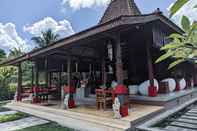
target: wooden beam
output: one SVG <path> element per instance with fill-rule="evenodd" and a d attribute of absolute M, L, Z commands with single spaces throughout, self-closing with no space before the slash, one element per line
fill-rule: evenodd
<path fill-rule="evenodd" d="M 118 34 L 115 40 L 115 52 L 116 56 L 115 54 L 116 60 L 116 76 L 118 84 L 123 84 L 124 79 L 123 76 L 123 69 L 122 56 L 121 43 L 120 38 L 120 34 Z"/>
<path fill-rule="evenodd" d="M 17 101 L 21 101 L 22 85 L 22 72 L 21 63 L 19 63 L 18 66 L 18 72 L 17 85 Z"/>

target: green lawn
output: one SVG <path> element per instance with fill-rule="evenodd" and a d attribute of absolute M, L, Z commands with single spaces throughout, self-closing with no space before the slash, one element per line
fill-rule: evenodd
<path fill-rule="evenodd" d="M 72 129 L 66 128 L 61 126 L 56 123 L 51 122 L 51 123 L 46 124 L 38 126 L 31 127 L 20 130 L 16 130 L 19 131 L 75 131 Z"/>
<path fill-rule="evenodd" d="M 18 113 L 5 115 L 0 116 L 0 123 L 12 121 L 18 120 L 26 117 L 30 115 L 24 114 L 26 113 L 16 112 Z"/>

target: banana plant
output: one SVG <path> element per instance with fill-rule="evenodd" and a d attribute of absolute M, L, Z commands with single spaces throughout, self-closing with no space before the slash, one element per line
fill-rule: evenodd
<path fill-rule="evenodd" d="M 170 12 L 170 17 L 171 17 L 175 14 L 186 4 L 191 0 L 177 0 L 173 5 L 170 10 L 171 14 Z M 195 5 L 194 8 L 197 8 L 197 5 Z M 193 8 L 193 7 L 192 6 L 192 8 Z"/>
<path fill-rule="evenodd" d="M 170 64 L 168 68 L 170 69 L 183 62 L 188 61 L 192 62 L 197 63 L 197 23 L 195 22 L 191 23 L 187 16 L 183 16 L 181 21 L 182 27 L 185 32 L 185 34 L 181 35 L 183 34 L 174 33 L 169 36 L 170 42 L 164 45 L 160 50 L 166 52 L 156 60 L 156 63 L 158 63 L 165 60 L 169 58 L 174 59 L 174 61 Z"/>

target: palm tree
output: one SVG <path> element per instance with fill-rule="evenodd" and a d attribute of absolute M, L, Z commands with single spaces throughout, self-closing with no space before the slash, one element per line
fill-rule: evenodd
<path fill-rule="evenodd" d="M 44 47 L 48 45 L 53 43 L 53 42 L 57 41 L 57 40 L 59 37 L 59 35 L 54 33 L 51 29 L 48 29 L 48 30 L 41 33 L 41 36 L 33 37 L 32 40 L 39 45 L 37 46 L 40 47 Z"/>
<path fill-rule="evenodd" d="M 11 50 L 10 51 L 10 52 L 8 56 L 9 59 L 12 59 L 20 56 L 24 54 L 24 52 L 19 48 L 15 48 Z"/>

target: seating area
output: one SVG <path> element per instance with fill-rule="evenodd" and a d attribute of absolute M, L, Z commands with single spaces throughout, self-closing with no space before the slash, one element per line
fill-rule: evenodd
<path fill-rule="evenodd" d="M 156 90 L 155 95 L 156 97 L 159 94 L 167 94 L 172 92 L 179 91 L 192 88 L 193 86 L 194 88 L 194 84 L 192 80 L 191 81 L 187 81 L 183 78 L 178 80 L 178 79 L 176 80 L 172 78 L 166 78 L 168 79 L 164 79 L 159 82 L 155 79 L 154 80 L 154 85 L 156 89 L 154 90 Z M 150 81 L 148 80 L 142 83 L 138 86 L 139 85 L 130 85 L 129 88 L 129 94 L 132 95 L 133 95 L 150 96 L 151 98 L 151 93 L 149 87 L 150 89 Z"/>

